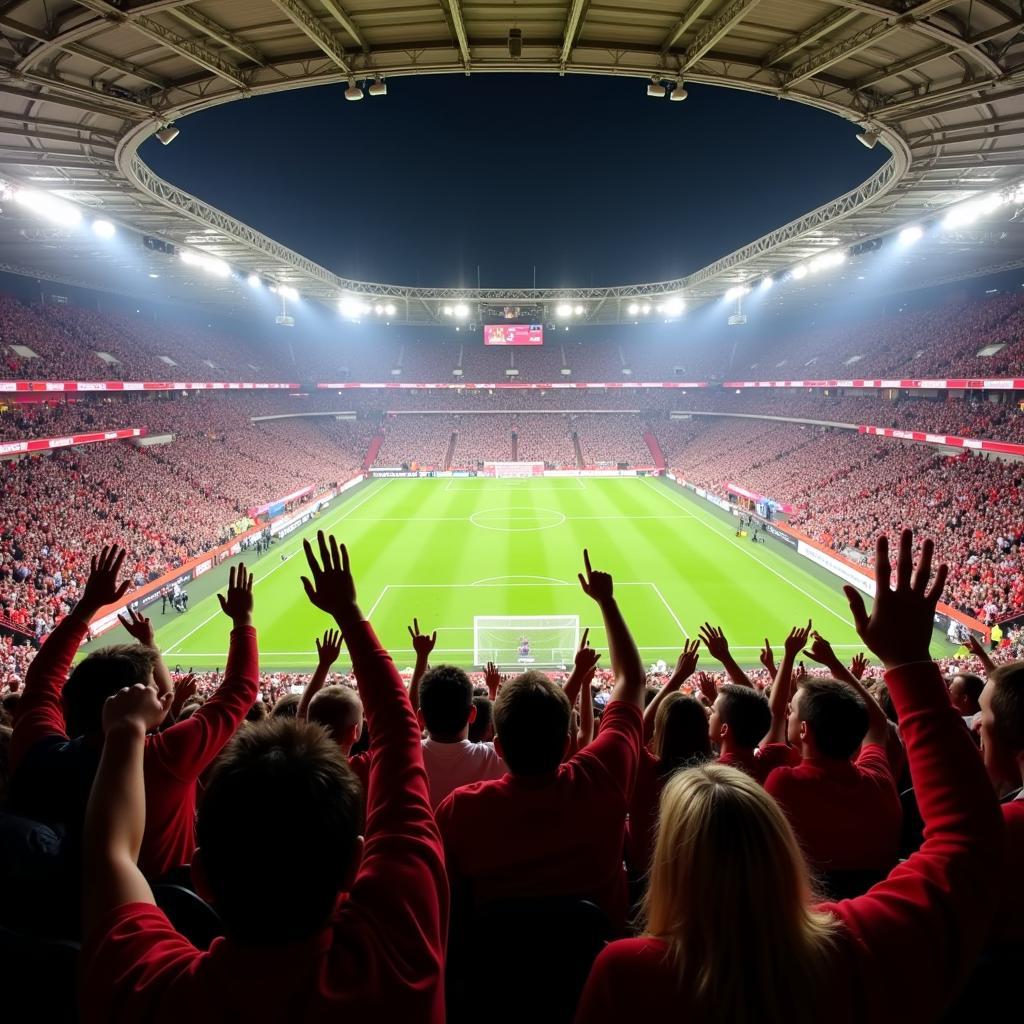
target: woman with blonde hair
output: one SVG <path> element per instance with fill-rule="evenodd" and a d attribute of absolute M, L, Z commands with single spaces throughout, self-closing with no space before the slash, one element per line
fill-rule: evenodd
<path fill-rule="evenodd" d="M 694 1024 L 713 1021 L 734 1024 L 935 1020 L 963 982 L 983 944 L 991 916 L 998 874 L 986 868 L 1000 853 L 1001 819 L 979 758 L 948 698 L 940 672 L 929 656 L 933 617 L 947 569 L 940 565 L 930 590 L 932 543 L 926 540 L 914 574 L 911 531 L 901 536 L 895 588 L 891 587 L 887 539 L 880 537 L 876 554 L 876 598 L 870 617 L 859 592 L 845 587 L 858 635 L 885 665 L 887 683 L 898 711 L 925 828 L 924 846 L 863 896 L 837 903 L 815 903 L 806 864 L 789 824 L 771 797 L 744 773 L 719 765 L 705 765 L 676 774 L 663 789 L 642 937 L 610 943 L 596 960 L 577 1010 L 577 1024 L 671 1019 Z"/>

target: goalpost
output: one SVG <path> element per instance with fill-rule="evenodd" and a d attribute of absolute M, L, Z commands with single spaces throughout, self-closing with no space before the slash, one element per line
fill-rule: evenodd
<path fill-rule="evenodd" d="M 553 615 L 549 616 L 475 616 L 473 628 L 474 640 L 474 664 L 480 666 L 492 661 L 500 667 L 567 667 L 572 665 L 580 637 L 579 617 L 572 615 Z"/>

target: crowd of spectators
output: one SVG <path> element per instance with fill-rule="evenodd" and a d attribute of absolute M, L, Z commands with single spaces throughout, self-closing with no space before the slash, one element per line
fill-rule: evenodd
<path fill-rule="evenodd" d="M 577 434 L 584 465 L 624 464 L 633 467 L 648 467 L 654 465 L 654 457 L 643 436 L 646 421 L 640 416 L 609 413 L 608 414 L 580 415 L 574 417 L 570 423 Z"/>

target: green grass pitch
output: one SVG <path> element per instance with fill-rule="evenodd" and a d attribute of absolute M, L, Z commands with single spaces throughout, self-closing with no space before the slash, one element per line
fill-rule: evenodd
<path fill-rule="evenodd" d="M 860 649 L 838 581 L 804 565 L 803 560 L 776 543 L 757 545 L 735 536 L 735 521 L 665 481 L 654 478 L 543 478 L 535 479 L 433 478 L 373 480 L 352 492 L 257 561 L 247 560 L 255 574 L 255 620 L 259 633 L 261 667 L 266 670 L 311 670 L 315 663 L 313 640 L 331 623 L 307 601 L 299 578 L 307 569 L 300 542 L 322 528 L 348 544 L 362 608 L 401 668 L 412 664 L 407 627 L 416 616 L 422 629 L 439 631 L 434 660 L 472 665 L 474 615 L 577 615 L 597 648 L 605 648 L 597 607 L 581 592 L 577 580 L 584 546 L 589 549 L 594 567 L 613 573 L 618 599 L 646 663 L 674 660 L 685 637 L 694 636 L 704 620 L 723 626 L 739 662 L 755 666 L 764 636 L 778 649 L 790 628 L 813 618 L 816 627 L 844 654 Z M 158 628 L 157 639 L 169 663 L 207 671 L 224 665 L 229 625 L 209 587 L 223 584 L 227 569 L 224 565 L 200 580 L 208 596 L 196 593 L 187 614 L 161 616 L 158 604 L 148 610 Z M 702 651 L 702 664 L 718 666 Z"/>

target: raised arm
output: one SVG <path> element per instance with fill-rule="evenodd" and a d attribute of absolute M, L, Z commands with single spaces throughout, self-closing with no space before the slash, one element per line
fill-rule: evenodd
<path fill-rule="evenodd" d="M 382 648 L 359 607 L 347 549 L 318 532 L 319 559 L 308 541 L 303 543 L 311 575 L 301 579 L 310 602 L 334 618 L 348 647 L 372 739 L 366 817 L 366 848 L 348 905 L 354 913 L 371 907 L 375 920 L 388 920 L 387 940 L 420 962 L 427 946 L 440 972 L 448 921 L 448 888 L 441 841 L 432 813 L 422 755 L 421 732 L 404 685 L 387 651 Z"/>
<path fill-rule="evenodd" d="M 595 729 L 592 684 L 595 673 L 591 672 L 584 678 L 580 692 L 580 711 L 579 715 L 580 721 L 576 743 L 576 749 L 581 750 L 590 744 L 594 739 Z"/>
<path fill-rule="evenodd" d="M 583 633 L 577 650 L 574 657 L 574 667 L 563 688 L 565 694 L 571 706 L 575 707 L 583 685 L 588 676 L 592 680 L 601 654 L 589 646 L 589 627 Z M 492 701 L 496 698 L 492 696 Z"/>
<path fill-rule="evenodd" d="M 933 545 L 926 539 L 916 571 L 913 565 L 913 535 L 908 529 L 901 536 L 895 588 L 891 586 L 888 541 L 879 537 L 875 560 L 876 598 L 869 616 L 862 595 L 852 587 L 844 587 L 859 636 L 882 662 L 904 740 L 918 805 L 925 824 L 923 846 L 865 895 L 833 906 L 871 960 L 864 966 L 871 981 L 864 1010 L 866 1018 L 937 1020 L 943 1007 L 973 965 L 989 931 L 994 898 L 1003 876 L 991 866 L 1000 862 L 1003 828 L 998 806 L 977 751 L 950 702 L 939 669 L 930 659 L 930 643 L 935 609 L 947 575 L 946 565 L 940 565 L 930 586 Z"/>
<path fill-rule="evenodd" d="M 578 574 L 581 587 L 599 606 L 604 622 L 612 671 L 616 677 L 611 700 L 629 702 L 643 709 L 646 676 L 637 648 L 613 595 L 613 579 L 608 573 L 592 570 L 588 551 L 584 549 L 585 574 Z"/>
<path fill-rule="evenodd" d="M 421 681 L 429 669 L 429 657 L 435 647 L 437 637 L 436 630 L 429 635 L 421 633 L 418 624 L 418 619 L 414 618 L 413 624 L 409 629 L 415 654 L 415 664 L 409 690 L 409 696 L 414 712 L 419 710 L 419 689 Z"/>
<path fill-rule="evenodd" d="M 809 620 L 806 628 L 795 627 L 785 641 L 782 661 L 779 666 L 774 680 L 770 699 L 771 721 L 769 732 L 761 743 L 786 743 L 786 725 L 788 708 L 792 693 L 793 668 L 796 658 L 804 648 L 813 626 Z"/>
<path fill-rule="evenodd" d="M 644 728 L 643 741 L 646 746 L 653 738 L 655 721 L 658 709 L 668 695 L 679 690 L 685 680 L 694 674 L 698 660 L 700 641 L 695 639 L 686 641 L 676 663 L 674 671 L 669 679 L 645 709 L 643 722 Z"/>
<path fill-rule="evenodd" d="M 997 668 L 996 664 L 978 639 L 972 632 L 968 632 L 968 640 L 967 645 L 973 654 L 981 661 L 986 677 Z"/>
<path fill-rule="evenodd" d="M 168 693 L 173 693 L 174 687 L 170 674 L 155 641 L 154 632 L 150 619 L 140 614 L 132 608 L 128 608 L 125 613 L 118 613 L 118 620 L 129 634 L 142 646 L 154 650 L 156 657 L 153 668 L 153 678 L 159 696 Z"/>
<path fill-rule="evenodd" d="M 705 623 L 700 630 L 700 636 L 711 655 L 722 664 L 730 678 L 735 684 L 753 688 L 752 682 L 740 667 L 731 654 L 728 642 L 721 628 Z"/>
<path fill-rule="evenodd" d="M 155 903 L 152 892 L 137 863 L 145 826 L 146 813 L 143 762 L 146 732 L 159 725 L 167 713 L 172 697 L 170 691 L 159 695 L 155 687 L 136 684 L 107 699 L 103 709 L 104 744 L 86 810 L 83 841 L 84 877 L 83 933 L 89 937 L 109 912 L 129 903 Z"/>
<path fill-rule="evenodd" d="M 816 631 L 812 634 L 813 643 L 806 651 L 807 657 L 827 668 L 835 679 L 845 683 L 857 692 L 866 705 L 869 723 L 863 744 L 876 744 L 886 749 L 889 737 L 889 725 L 887 717 L 878 702 L 862 684 L 859 677 L 842 663 L 827 640 Z"/>
<path fill-rule="evenodd" d="M 92 557 L 90 573 L 80 600 L 49 636 L 27 670 L 22 694 L 14 714 L 14 726 L 10 754 L 10 767 L 13 774 L 26 753 L 40 740 L 52 736 L 66 738 L 66 726 L 61 699 L 61 692 L 78 649 L 88 632 L 90 623 L 100 609 L 119 600 L 127 590 L 130 581 L 117 581 L 125 556 L 125 550 L 116 545 L 104 547 L 99 555 Z"/>
<path fill-rule="evenodd" d="M 258 655 L 255 630 L 252 625 L 253 597 L 253 576 L 240 564 L 230 568 L 227 595 L 217 594 L 222 610 L 232 621 L 227 662 L 222 683 L 191 717 L 166 729 L 152 740 L 153 754 L 172 767 L 180 777 L 197 777 L 216 757 L 240 725 L 256 699 L 259 682 Z"/>
<path fill-rule="evenodd" d="M 328 629 L 324 632 L 322 640 L 318 639 L 314 641 L 318 658 L 316 668 L 304 690 L 296 714 L 297 718 L 304 721 L 308 719 L 309 706 L 313 698 L 323 687 L 332 666 L 339 656 L 341 648 L 341 631 Z"/>

